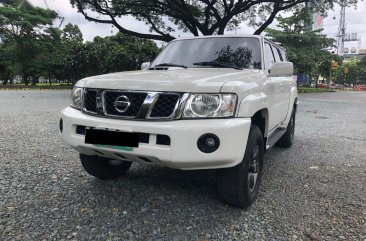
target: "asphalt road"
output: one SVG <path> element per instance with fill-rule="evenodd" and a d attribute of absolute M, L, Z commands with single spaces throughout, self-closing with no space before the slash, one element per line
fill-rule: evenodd
<path fill-rule="evenodd" d="M 305 94 L 301 95 L 297 118 L 295 145 L 289 149 L 274 148 L 266 153 L 264 178 L 257 202 L 247 210 L 232 208 L 220 202 L 214 188 L 214 171 L 181 171 L 147 165 L 135 164 L 125 176 L 115 181 L 100 181 L 86 174 L 79 162 L 77 153 L 60 141 L 57 130 L 58 112 L 69 103 L 69 91 L 0 91 L 0 240 L 231 240 L 366 240 L 366 92 L 346 92 Z"/>

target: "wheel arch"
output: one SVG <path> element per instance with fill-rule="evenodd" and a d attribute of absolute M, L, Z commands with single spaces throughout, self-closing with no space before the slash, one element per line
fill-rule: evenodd
<path fill-rule="evenodd" d="M 245 98 L 241 101 L 238 112 L 238 117 L 242 117 L 251 118 L 252 122 L 253 123 L 257 125 L 261 130 L 264 138 L 266 139 L 268 133 L 269 119 L 268 100 L 268 96 L 262 92 L 251 94 Z"/>
<path fill-rule="evenodd" d="M 259 127 L 261 131 L 263 138 L 264 144 L 267 141 L 268 129 L 269 113 L 267 108 L 263 108 L 265 109 L 258 110 L 251 118 L 251 123 Z"/>

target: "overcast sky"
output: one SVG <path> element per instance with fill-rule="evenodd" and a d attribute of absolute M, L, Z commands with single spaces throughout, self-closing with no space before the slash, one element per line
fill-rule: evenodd
<path fill-rule="evenodd" d="M 91 40 L 96 36 L 102 36 L 113 35 L 117 33 L 116 28 L 111 26 L 112 25 L 99 24 L 92 22 L 86 21 L 83 16 L 72 7 L 68 0 L 30 0 L 30 2 L 37 6 L 46 8 L 46 3 L 50 9 L 56 10 L 59 14 L 65 18 L 65 24 L 69 23 L 76 24 L 79 26 L 86 40 Z M 358 9 L 348 8 L 346 11 L 347 33 L 358 33 L 361 37 L 361 47 L 366 49 L 366 16 L 366 1 L 358 3 Z M 324 22 L 324 33 L 325 33 L 333 37 L 337 35 L 340 13 L 340 9 L 336 8 L 334 12 L 330 12 Z M 121 25 L 131 30 L 148 32 L 148 27 L 143 23 L 137 21 L 128 17 L 121 20 Z M 243 23 L 237 31 L 238 34 L 243 33 L 251 33 L 254 31 L 249 28 Z"/>

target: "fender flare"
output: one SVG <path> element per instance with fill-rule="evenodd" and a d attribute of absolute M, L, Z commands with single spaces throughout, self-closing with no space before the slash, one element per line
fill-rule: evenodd
<path fill-rule="evenodd" d="M 297 87 L 292 87 L 290 91 L 289 102 L 288 110 L 286 118 L 284 122 L 283 123 L 282 127 L 287 127 L 288 124 L 290 120 L 293 109 L 295 105 L 298 105 L 298 94 Z"/>
<path fill-rule="evenodd" d="M 240 103 L 238 107 L 237 117 L 248 118 L 252 117 L 255 113 L 259 111 L 259 110 L 266 109 L 268 110 L 269 103 L 268 98 L 268 96 L 262 92 L 258 92 L 258 93 L 251 94 L 245 97 Z"/>

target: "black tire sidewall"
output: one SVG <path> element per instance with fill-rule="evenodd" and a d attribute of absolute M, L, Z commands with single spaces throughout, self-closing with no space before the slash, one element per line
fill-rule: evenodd
<path fill-rule="evenodd" d="M 259 189 L 262 177 L 263 171 L 264 143 L 262 134 L 259 127 L 255 125 L 251 125 L 249 134 L 243 159 L 241 163 L 233 167 L 229 168 L 218 169 L 216 173 L 216 183 L 217 191 L 222 200 L 228 204 L 237 207 L 242 208 L 246 208 L 250 206 L 256 199 Z M 253 148 L 256 142 L 258 142 L 259 148 L 259 154 L 258 158 L 259 168 L 257 180 L 256 185 L 253 191 L 249 190 L 248 182 L 249 166 L 251 159 Z"/>
<path fill-rule="evenodd" d="M 103 180 L 109 180 L 116 179 L 120 177 L 129 169 L 132 164 L 132 162 L 123 161 L 119 164 L 117 165 L 113 165 L 108 161 L 112 159 L 107 158 L 94 155 L 91 156 L 83 154 L 80 154 L 80 160 L 84 169 L 91 175 Z"/>
<path fill-rule="evenodd" d="M 244 176 L 243 181 L 245 182 L 244 191 L 246 194 L 246 198 L 250 203 L 254 202 L 257 196 L 261 182 L 263 171 L 264 148 L 264 144 L 263 137 L 260 130 L 257 126 L 253 125 L 251 128 L 251 132 L 249 136 L 245 154 L 242 163 L 240 164 L 242 169 L 243 176 Z M 251 161 L 254 146 L 256 142 L 258 142 L 259 148 L 258 160 L 259 168 L 257 180 L 256 185 L 253 191 L 250 191 L 248 185 L 249 165 Z"/>

